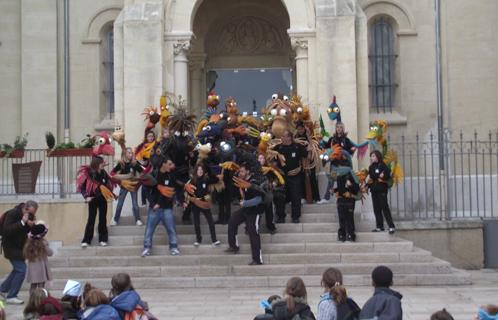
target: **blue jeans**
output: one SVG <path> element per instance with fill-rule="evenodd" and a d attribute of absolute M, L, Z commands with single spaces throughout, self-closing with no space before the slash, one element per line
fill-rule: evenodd
<path fill-rule="evenodd" d="M 329 178 L 328 181 L 325 193 L 323 197 L 326 201 L 330 200 L 331 196 L 331 189 L 333 188 L 335 180 L 333 180 Z"/>
<path fill-rule="evenodd" d="M 3 282 L 0 287 L 0 292 L 7 292 L 7 298 L 17 297 L 19 291 L 22 285 L 25 278 L 26 272 L 26 264 L 24 260 L 9 260 L 13 267 L 12 271 Z"/>
<path fill-rule="evenodd" d="M 127 195 L 129 191 L 124 188 L 121 188 L 120 191 L 118 198 L 118 202 L 116 208 L 114 219 L 117 222 L 119 222 L 120 217 L 122 209 L 126 196 Z M 138 199 L 137 192 L 130 192 L 132 203 L 133 214 L 135 218 L 136 221 L 140 220 L 138 203 Z"/>
<path fill-rule="evenodd" d="M 175 220 L 173 214 L 171 207 L 166 209 L 160 208 L 153 210 L 152 208 L 148 208 L 147 221 L 145 232 L 144 241 L 144 248 L 152 248 L 152 243 L 153 235 L 158 224 L 162 222 L 167 232 L 169 240 L 169 245 L 170 249 L 177 248 L 177 240 Z"/>

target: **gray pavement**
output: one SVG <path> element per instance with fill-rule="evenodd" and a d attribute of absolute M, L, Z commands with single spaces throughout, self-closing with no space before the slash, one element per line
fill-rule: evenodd
<path fill-rule="evenodd" d="M 160 319 L 196 320 L 221 319 L 253 319 L 254 315 L 263 312 L 259 307 L 259 300 L 274 294 L 281 294 L 284 288 L 276 290 L 271 288 L 257 289 L 240 289 L 198 289 L 140 290 L 139 292 L 143 299 L 148 302 L 152 312 Z M 392 287 L 404 294 L 403 303 L 404 319 L 411 320 L 429 319 L 432 313 L 444 307 L 458 320 L 471 319 L 480 305 L 490 303 L 498 304 L 498 270 L 488 270 L 470 271 L 474 285 L 468 286 L 435 286 L 413 287 Z M 347 292 L 361 307 L 371 295 L 374 289 L 368 287 L 351 287 Z M 308 286 L 308 299 L 313 311 L 315 311 L 322 289 L 311 283 Z M 23 307 L 6 305 L 7 319 L 22 319 L 22 311 Z M 20 297 L 27 300 L 27 292 L 21 292 Z M 54 292 L 53 296 L 58 296 L 58 292 Z"/>

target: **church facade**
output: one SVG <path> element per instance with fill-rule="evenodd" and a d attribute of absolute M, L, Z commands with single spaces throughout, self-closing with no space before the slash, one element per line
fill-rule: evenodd
<path fill-rule="evenodd" d="M 451 135 L 477 130 L 481 134 L 496 133 L 498 86 L 498 1 L 441 0 L 439 15 L 435 9 L 436 0 L 104 0 L 2 0 L 0 5 L 0 92 L 2 115 L 0 122 L 1 143 L 10 143 L 19 135 L 29 132 L 29 148 L 44 148 L 44 133 L 51 130 L 61 141 L 65 138 L 78 143 L 86 134 L 99 130 L 113 130 L 116 125 L 125 129 L 130 146 L 138 144 L 143 137 L 142 110 L 147 106 L 159 104 L 159 97 L 166 92 L 181 98 L 191 111 L 201 114 L 204 108 L 206 93 L 211 88 L 220 94 L 223 101 L 229 94 L 240 100 L 244 111 L 259 110 L 274 91 L 298 94 L 310 105 L 313 117 L 324 114 L 334 95 L 342 109 L 343 119 L 352 138 L 359 141 L 367 133 L 369 122 L 376 119 L 387 119 L 393 136 L 404 134 L 411 138 L 418 132 L 422 138 L 437 131 L 438 112 L 437 65 L 441 66 L 441 109 L 444 128 Z M 440 24 L 441 58 L 436 55 L 436 21 Z"/>

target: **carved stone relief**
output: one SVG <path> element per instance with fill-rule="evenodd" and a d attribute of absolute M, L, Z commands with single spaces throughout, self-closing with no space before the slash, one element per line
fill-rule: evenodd
<path fill-rule="evenodd" d="M 284 27 L 260 17 L 248 16 L 244 16 L 234 18 L 227 22 L 216 27 L 208 33 L 206 49 L 209 55 L 254 55 L 277 54 L 287 54 L 290 49 L 290 41 L 288 36 Z"/>

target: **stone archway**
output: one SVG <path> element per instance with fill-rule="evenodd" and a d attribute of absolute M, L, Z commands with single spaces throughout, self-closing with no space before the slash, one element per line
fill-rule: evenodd
<path fill-rule="evenodd" d="M 236 2 L 224 0 L 205 0 L 198 9 L 194 21 L 193 30 L 195 37 L 192 41 L 189 55 L 190 73 L 190 94 L 192 105 L 202 109 L 203 102 L 206 94 L 206 72 L 215 70 L 236 70 L 249 73 L 251 69 L 265 69 L 269 68 L 274 72 L 278 67 L 283 72 L 287 71 L 286 78 L 292 78 L 291 70 L 295 69 L 294 56 L 289 36 L 287 32 L 290 26 L 289 16 L 286 9 L 280 0 L 249 0 Z M 225 92 L 222 96 L 235 95 L 237 99 L 241 97 L 234 92 Z M 264 78 L 270 74 L 259 75 Z M 251 90 L 258 90 L 255 86 Z M 251 82 L 251 86 L 257 84 Z M 292 89 L 292 83 L 289 88 Z"/>

